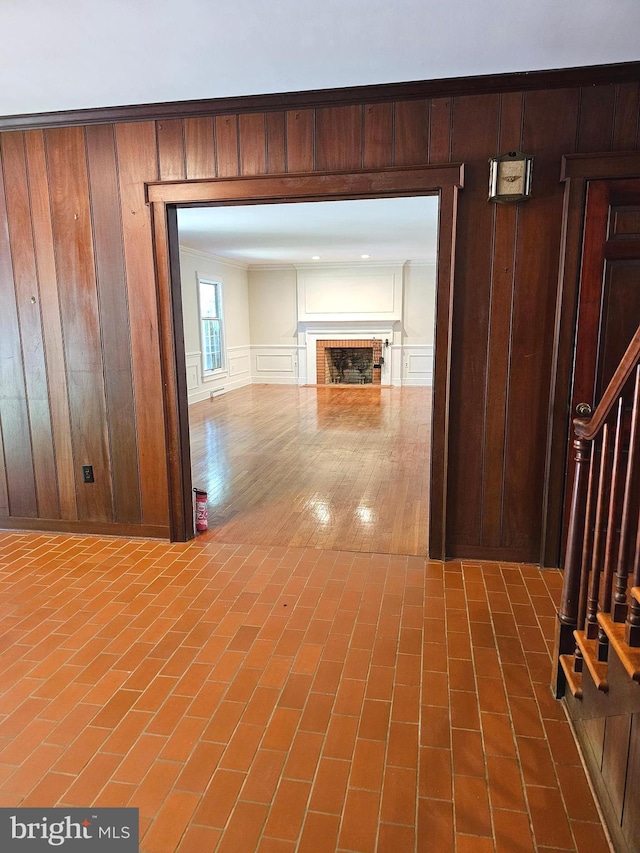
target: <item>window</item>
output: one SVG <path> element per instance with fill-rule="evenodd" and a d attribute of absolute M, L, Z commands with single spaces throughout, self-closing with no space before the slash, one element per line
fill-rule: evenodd
<path fill-rule="evenodd" d="M 223 328 L 221 283 L 202 279 L 198 279 L 199 289 L 201 336 L 202 359 L 203 373 L 206 374 L 223 369 Z"/>

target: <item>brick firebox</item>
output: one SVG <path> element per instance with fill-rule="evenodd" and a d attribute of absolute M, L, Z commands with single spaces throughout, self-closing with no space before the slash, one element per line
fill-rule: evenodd
<path fill-rule="evenodd" d="M 353 340 L 349 339 L 338 339 L 336 340 L 318 340 L 316 343 L 316 381 L 317 385 L 331 384 L 330 377 L 327 376 L 325 353 L 325 349 L 330 348 L 372 348 L 373 352 L 373 374 L 372 385 L 381 385 L 381 371 L 382 341 L 378 339 Z"/>

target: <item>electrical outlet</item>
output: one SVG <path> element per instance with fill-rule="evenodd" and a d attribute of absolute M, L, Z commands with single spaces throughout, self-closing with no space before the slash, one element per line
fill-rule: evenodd
<path fill-rule="evenodd" d="M 82 475 L 84 483 L 93 483 L 94 479 L 93 466 L 91 465 L 82 465 Z"/>

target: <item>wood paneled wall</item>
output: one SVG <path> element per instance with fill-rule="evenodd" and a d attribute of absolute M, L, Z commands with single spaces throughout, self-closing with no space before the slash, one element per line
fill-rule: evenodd
<path fill-rule="evenodd" d="M 638 148 L 639 83 L 330 106 L 0 133 L 0 439 L 0 521 L 3 525 L 167 535 L 169 520 L 164 408 L 151 223 L 144 182 L 300 172 L 352 170 L 463 161 L 466 185 L 459 198 L 454 304 L 449 453 L 448 555 L 537 561 L 540 554 L 546 442 L 564 190 L 559 182 L 561 154 Z M 533 199 L 517 207 L 487 204 L 488 158 L 514 148 L 534 155 Z M 93 464 L 96 483 L 82 484 L 81 465 Z"/>

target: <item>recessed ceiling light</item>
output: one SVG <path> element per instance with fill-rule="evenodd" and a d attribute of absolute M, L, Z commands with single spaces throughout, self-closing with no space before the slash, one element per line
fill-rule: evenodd
<path fill-rule="evenodd" d="M 312 260 L 320 260 L 320 256 L 318 255 L 314 255 L 313 257 L 312 255 Z"/>
<path fill-rule="evenodd" d="M 361 259 L 369 259 L 370 257 L 370 255 L 368 254 L 361 254 Z"/>

